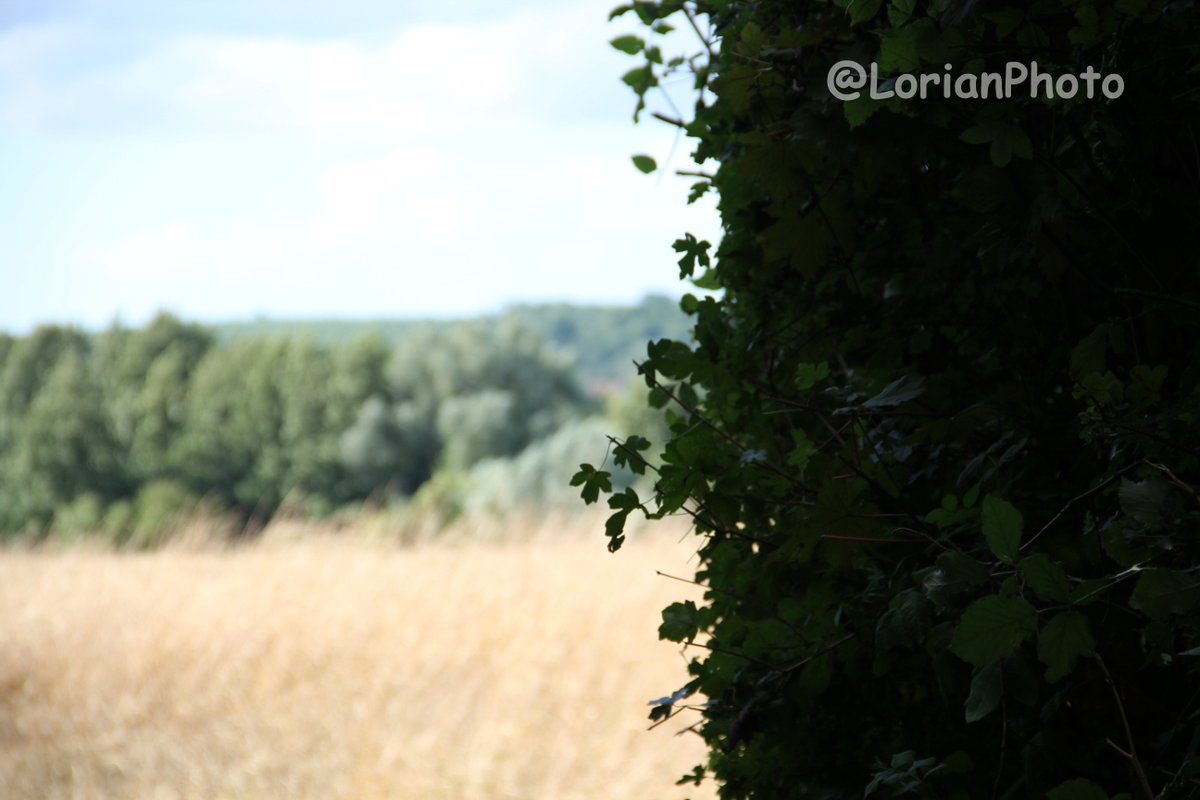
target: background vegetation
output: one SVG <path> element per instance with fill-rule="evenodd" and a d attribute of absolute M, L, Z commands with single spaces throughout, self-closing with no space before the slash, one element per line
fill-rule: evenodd
<path fill-rule="evenodd" d="M 651 297 L 635 308 L 519 307 L 493 318 L 432 323 L 261 322 L 209 329 L 162 314 L 141 330 L 115 326 L 97 335 L 52 325 L 22 337 L 0 336 L 0 533 L 38 538 L 52 531 L 67 535 L 101 531 L 118 543 L 145 547 L 164 537 L 191 515 L 230 512 L 260 525 L 284 504 L 290 513 L 321 516 L 368 498 L 377 504 L 409 498 L 446 519 L 470 509 L 506 513 L 521 505 L 552 505 L 569 500 L 567 481 L 581 450 L 603 445 L 613 426 L 630 429 L 648 418 L 642 404 L 630 401 L 633 356 L 649 339 L 686 330 L 685 316 L 668 300 Z"/>

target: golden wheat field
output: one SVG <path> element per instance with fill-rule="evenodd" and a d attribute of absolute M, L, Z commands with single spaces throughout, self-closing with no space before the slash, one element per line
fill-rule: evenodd
<path fill-rule="evenodd" d="M 7 798 L 557 798 L 671 798 L 711 796 L 712 792 L 673 786 L 675 779 L 703 757 L 702 743 L 694 734 L 671 735 L 694 720 L 685 716 L 647 733 L 647 702 L 686 682 L 686 666 L 677 646 L 655 637 L 661 607 L 689 595 L 689 586 L 656 575 L 656 570 L 691 575 L 693 545 L 675 532 L 634 535 L 619 554 L 607 554 L 595 521 L 564 530 L 476 539 L 464 537 L 399 546 L 346 534 L 268 529 L 260 542 L 240 547 L 196 546 L 136 554 L 69 549 L 0 552 L 0 796 Z"/>

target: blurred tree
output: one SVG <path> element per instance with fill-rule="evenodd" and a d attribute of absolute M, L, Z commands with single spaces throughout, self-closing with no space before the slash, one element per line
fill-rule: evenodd
<path fill-rule="evenodd" d="M 282 496 L 280 489 L 286 466 L 280 447 L 279 433 L 282 423 L 282 400 L 272 375 L 274 362 L 281 356 L 285 346 L 282 340 L 244 340 L 208 352 L 197 366 L 190 385 L 182 430 L 171 451 L 171 460 L 176 471 L 193 490 L 201 493 L 212 492 L 246 509 L 272 510 Z"/>
<path fill-rule="evenodd" d="M 94 491 L 106 498 L 116 497 L 125 489 L 125 478 L 117 445 L 101 401 L 102 395 L 81 351 L 69 347 L 63 351 L 32 400 L 13 439 L 4 477 L 6 512 L 19 518 L 23 524 L 33 520 L 39 526 L 47 525 L 58 508 L 85 492 Z"/>
<path fill-rule="evenodd" d="M 443 443 L 442 466 L 454 470 L 464 469 L 485 457 L 511 455 L 518 451 L 525 443 L 521 424 L 515 414 L 515 398 L 512 392 L 498 389 L 489 389 L 471 394 L 451 396 L 441 403 L 437 416 L 437 431 Z"/>
<path fill-rule="evenodd" d="M 147 413 L 155 418 L 149 423 L 153 428 L 161 428 L 165 419 L 164 409 L 142 395 L 153 365 L 169 350 L 175 353 L 170 357 L 172 378 L 181 387 L 185 385 L 192 369 L 213 344 L 212 335 L 197 325 L 184 323 L 171 314 L 159 313 L 145 328 L 130 329 L 115 324 L 97 338 L 92 358 L 112 421 L 114 434 L 123 447 L 132 448 L 137 429 Z M 152 468 L 161 468 L 156 459 Z M 160 366 L 160 373 L 168 368 Z"/>
<path fill-rule="evenodd" d="M 399 492 L 410 493 L 430 477 L 440 448 L 429 410 L 411 401 L 392 405 L 377 394 L 365 402 L 353 426 L 343 434 L 339 442 L 341 459 L 347 470 L 347 487 L 353 495 L 363 496 L 377 489 L 390 486 Z"/>

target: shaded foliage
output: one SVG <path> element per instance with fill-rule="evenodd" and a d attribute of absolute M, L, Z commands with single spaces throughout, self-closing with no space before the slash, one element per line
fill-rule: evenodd
<path fill-rule="evenodd" d="M 1199 21 L 1193 3 L 1054 1 L 1025 5 L 904 2 L 671 1 L 626 4 L 646 30 L 612 43 L 640 61 L 624 78 L 642 106 L 669 74 L 689 74 L 698 92 L 692 115 L 678 122 L 696 141 L 695 160 L 719 165 L 693 192 L 718 191 L 725 236 L 716 249 L 687 234 L 676 242 L 682 277 L 721 295 L 684 297 L 695 340 L 652 342 L 641 369 L 655 405 L 670 408 L 671 434 L 656 463 L 645 440 L 630 435 L 613 459 L 656 479 L 649 495 L 610 486 L 609 470 L 584 464 L 574 480 L 589 503 L 607 495 L 609 549 L 620 548 L 628 515 L 689 514 L 701 539 L 697 580 L 707 587 L 703 603 L 677 603 L 663 611 L 662 638 L 697 645 L 687 685 L 653 703 L 656 722 L 693 709 L 711 755 L 686 781 L 715 778 L 722 797 L 1188 797 L 1198 792 L 1200 729 L 1200 543 L 1200 292 Z M 1027 87 L 1006 99 L 833 100 L 824 81 L 831 65 L 846 58 L 879 63 L 882 74 L 1003 71 L 1006 60 L 1035 60 L 1052 75 L 1095 67 L 1125 76 L 1123 98 L 1032 98 Z M 668 59 L 653 41 L 673 25 L 701 35 L 695 52 Z"/>

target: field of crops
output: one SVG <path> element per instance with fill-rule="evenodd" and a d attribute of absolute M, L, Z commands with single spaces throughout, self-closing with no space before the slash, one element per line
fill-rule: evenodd
<path fill-rule="evenodd" d="M 573 529 L 511 532 L 485 540 L 461 537 L 405 546 L 317 530 L 268 529 L 262 540 L 249 546 L 192 545 L 143 554 L 99 552 L 85 548 L 0 552 L 0 785 L 6 798 L 536 798 L 673 798 L 705 796 L 671 785 L 704 754 L 698 736 L 673 734 L 695 720 L 687 716 L 647 733 L 647 701 L 682 685 L 687 673 L 677 646 L 656 640 L 659 611 L 669 601 L 695 595 L 687 585 L 656 575 L 656 570 L 688 576 L 691 543 L 673 534 L 634 536 L 619 554 L 607 554 L 598 527 L 592 522 Z"/>

